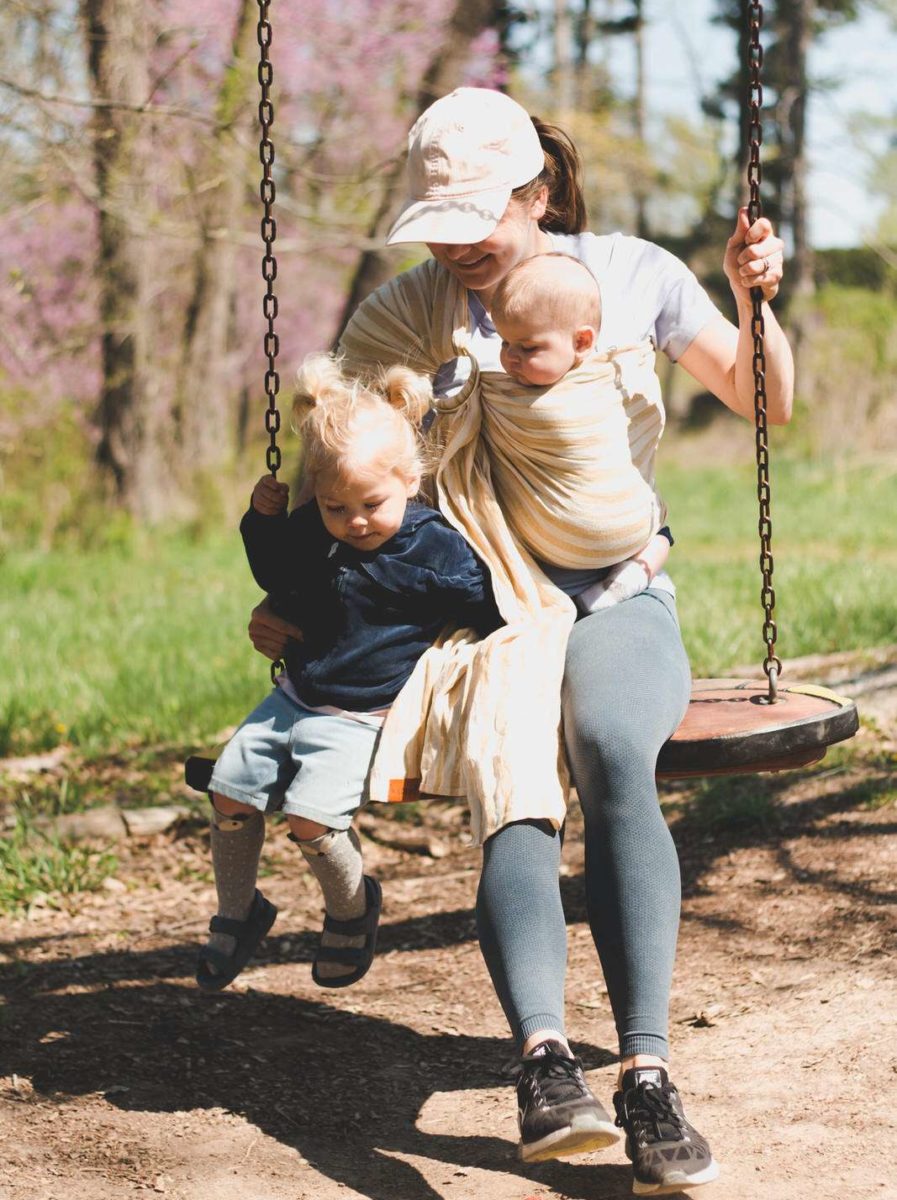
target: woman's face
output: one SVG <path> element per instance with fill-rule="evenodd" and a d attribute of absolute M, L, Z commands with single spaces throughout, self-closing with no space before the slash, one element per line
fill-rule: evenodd
<path fill-rule="evenodd" d="M 547 189 L 543 189 L 534 200 L 523 202 L 511 199 L 496 229 L 484 240 L 475 244 L 452 244 L 428 243 L 428 248 L 435 259 L 448 270 L 468 289 L 489 295 L 502 278 L 518 263 L 544 249 L 546 237 L 538 227 L 538 221 L 544 215 L 547 201 Z"/>

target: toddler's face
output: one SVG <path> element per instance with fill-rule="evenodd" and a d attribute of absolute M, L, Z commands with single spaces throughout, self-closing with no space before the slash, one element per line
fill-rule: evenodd
<path fill-rule="evenodd" d="M 547 328 L 537 322 L 518 321 L 502 323 L 502 328 L 496 327 L 502 339 L 501 366 L 512 379 L 526 386 L 549 386 L 563 377 L 582 358 L 577 350 L 575 330 Z"/>
<path fill-rule="evenodd" d="M 367 550 L 377 549 L 398 531 L 403 521 L 408 500 L 416 494 L 420 485 L 419 476 L 409 479 L 393 468 L 385 468 L 375 462 L 362 467 L 319 475 L 315 484 L 315 495 L 325 527 L 333 537 L 357 548 Z"/>

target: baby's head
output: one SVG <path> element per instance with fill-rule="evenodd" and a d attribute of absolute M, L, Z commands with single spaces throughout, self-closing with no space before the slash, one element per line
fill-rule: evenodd
<path fill-rule="evenodd" d="M 308 356 L 299 372 L 293 407 L 295 427 L 303 439 L 304 492 L 315 496 L 326 529 L 335 538 L 363 550 L 375 550 L 396 533 L 402 524 L 408 500 L 418 493 L 424 468 L 423 449 L 419 431 L 420 423 L 431 404 L 432 392 L 429 380 L 405 368 L 395 366 L 367 384 L 344 377 L 339 361 L 328 354 Z"/>
<path fill-rule="evenodd" d="M 515 266 L 497 286 L 492 303 L 492 320 L 502 340 L 501 363 L 508 375 L 523 385 L 547 386 L 556 382 L 588 355 L 595 346 L 601 321 L 601 302 L 599 286 L 591 271 L 580 261 L 566 254 L 548 253 L 529 258 Z"/>

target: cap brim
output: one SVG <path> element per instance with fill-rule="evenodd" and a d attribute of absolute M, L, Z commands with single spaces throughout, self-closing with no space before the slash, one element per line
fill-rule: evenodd
<path fill-rule="evenodd" d="M 504 214 L 511 196 L 512 187 L 508 186 L 496 190 L 471 196 L 430 200 L 412 201 L 404 207 L 387 235 L 386 245 L 415 242 L 447 244 L 475 244 L 487 238 L 496 228 Z"/>

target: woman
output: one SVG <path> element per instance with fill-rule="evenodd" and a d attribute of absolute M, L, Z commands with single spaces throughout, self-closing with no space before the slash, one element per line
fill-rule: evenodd
<path fill-rule="evenodd" d="M 686 1120 L 678 1092 L 668 1079 L 668 1003 L 678 925 L 680 885 L 676 850 L 656 799 L 655 768 L 658 751 L 677 726 L 688 703 L 690 679 L 670 582 L 661 575 L 644 592 L 609 609 L 580 617 L 569 632 L 563 683 L 563 725 L 568 761 L 585 818 L 587 911 L 620 1038 L 620 1074 L 613 1122 L 591 1094 L 565 1036 L 563 1009 L 566 931 L 559 889 L 561 834 L 557 820 L 510 820 L 487 838 L 477 902 L 478 933 L 487 966 L 523 1058 L 518 1091 L 522 1158 L 534 1162 L 608 1146 L 623 1128 L 639 1195 L 672 1192 L 709 1182 L 719 1173 L 706 1142 Z M 778 291 L 783 271 L 783 245 L 765 218 L 750 224 L 743 210 L 725 250 L 724 268 L 737 303 L 738 328 L 722 317 L 686 266 L 658 246 L 632 237 L 587 235 L 576 151 L 562 132 L 535 120 L 506 95 L 480 89 L 460 89 L 432 104 L 408 136 L 410 198 L 390 233 L 388 243 L 424 241 L 434 260 L 398 278 L 414 282 L 453 279 L 467 289 L 468 351 L 482 369 L 499 370 L 500 342 L 488 314 L 495 287 L 517 263 L 536 254 L 561 250 L 590 267 L 602 286 L 603 320 L 597 348 L 607 351 L 649 339 L 733 411 L 753 420 L 754 394 L 750 288 L 761 287 L 764 298 L 767 416 L 771 424 L 790 420 L 794 367 L 788 344 L 768 305 Z M 274 658 L 291 632 L 262 606 L 253 615 L 249 633 L 257 649 Z M 593 586 L 602 573 L 560 568 L 542 556 L 539 567 L 571 598 Z M 470 364 L 463 354 L 440 363 L 434 377 L 437 394 L 451 396 L 461 389 Z M 365 323 L 381 302 L 376 294 L 362 305 L 343 337 L 350 362 L 357 353 Z M 430 328 L 421 310 L 420 328 L 383 346 L 380 358 L 405 359 Z"/>

